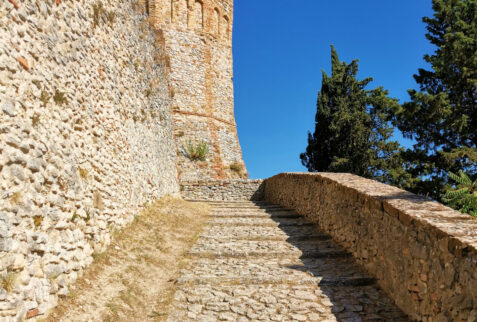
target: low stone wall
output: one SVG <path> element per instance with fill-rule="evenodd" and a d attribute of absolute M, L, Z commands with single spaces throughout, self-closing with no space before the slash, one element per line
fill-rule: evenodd
<path fill-rule="evenodd" d="M 182 182 L 181 187 L 182 197 L 189 200 L 211 200 L 222 201 L 259 200 L 263 200 L 263 180 L 239 179 L 230 179 L 232 180 L 209 181 L 204 181 Z"/>
<path fill-rule="evenodd" d="M 437 203 L 402 190 L 370 180 L 348 174 L 314 173 L 283 173 L 266 180 L 265 185 L 265 200 L 285 207 L 292 208 L 317 224 L 343 246 L 351 252 L 358 261 L 368 272 L 377 277 L 379 285 L 393 298 L 398 306 L 412 319 L 424 321 L 477 321 L 477 220 Z"/>

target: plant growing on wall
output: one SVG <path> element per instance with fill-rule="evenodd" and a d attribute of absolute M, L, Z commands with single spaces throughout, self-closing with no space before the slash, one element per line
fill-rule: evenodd
<path fill-rule="evenodd" d="M 58 105 L 62 105 L 66 103 L 67 103 L 67 98 L 64 92 L 62 92 L 58 90 L 56 90 L 54 95 L 53 98 L 54 102 Z"/>
<path fill-rule="evenodd" d="M 234 161 L 236 162 L 234 162 L 229 166 L 230 170 L 231 170 L 240 175 L 242 172 L 243 168 L 242 164 L 239 164 L 241 163 Z"/>
<path fill-rule="evenodd" d="M 8 292 L 12 292 L 15 286 L 15 282 L 17 275 L 11 272 L 7 272 L 4 276 L 0 276 L 0 287 L 4 289 L 4 290 Z"/>
<path fill-rule="evenodd" d="M 187 156 L 193 161 L 205 161 L 207 156 L 209 152 L 209 149 L 206 141 L 203 141 L 203 140 L 196 144 L 195 145 L 192 141 L 188 140 L 186 144 Z"/>
<path fill-rule="evenodd" d="M 477 218 L 477 179 L 472 182 L 469 176 L 465 174 L 461 169 L 457 175 L 451 172 L 448 173 L 449 177 L 456 183 L 456 187 L 453 189 L 447 191 L 443 197 L 442 200 L 450 206 L 464 213 L 467 213 Z"/>

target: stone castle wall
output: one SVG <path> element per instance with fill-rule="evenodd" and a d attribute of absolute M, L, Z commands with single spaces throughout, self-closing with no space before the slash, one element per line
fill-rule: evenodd
<path fill-rule="evenodd" d="M 265 200 L 295 210 L 317 224 L 350 252 L 369 273 L 376 277 L 380 286 L 413 321 L 477 321 L 477 220 L 468 215 L 462 214 L 440 204 L 399 189 L 349 174 L 315 173 L 306 173 L 300 174 L 284 173 L 265 180 Z"/>
<path fill-rule="evenodd" d="M 234 115 L 233 88 L 232 38 L 233 0 L 142 0 L 148 6 L 148 10 L 155 23 L 155 28 L 159 30 L 163 36 L 170 72 L 169 77 L 172 100 L 171 104 L 174 121 L 174 133 L 176 142 L 178 169 L 181 181 L 226 179 L 247 177 L 237 133 Z M 205 161 L 190 160 L 187 148 L 189 143 L 195 148 L 201 142 L 205 142 L 210 150 Z"/>
<path fill-rule="evenodd" d="M 0 2 L 0 279 L 0 321 L 42 314 L 56 303 L 57 296 L 68 294 L 68 284 L 76 279 L 84 267 L 91 262 L 93 250 L 101 251 L 108 243 L 111 231 L 128 223 L 144 204 L 164 195 L 179 193 L 173 123 L 170 111 L 170 92 L 164 48 L 161 35 L 153 34 L 144 14 L 134 8 L 135 2 L 131 0 L 111 1 L 9 0 Z"/>

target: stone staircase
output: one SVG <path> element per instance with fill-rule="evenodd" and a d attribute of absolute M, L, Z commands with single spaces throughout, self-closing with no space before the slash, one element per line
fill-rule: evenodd
<path fill-rule="evenodd" d="M 348 321 L 407 321 L 406 317 L 377 286 L 374 279 L 361 270 L 350 255 L 312 224 L 293 211 L 262 202 L 209 202 L 212 209 L 212 217 L 198 241 L 189 252 L 191 259 L 178 281 L 179 287 L 175 295 L 169 321 Z"/>

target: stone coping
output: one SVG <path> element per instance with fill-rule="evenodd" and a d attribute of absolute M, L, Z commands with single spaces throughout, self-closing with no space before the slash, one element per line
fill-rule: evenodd
<path fill-rule="evenodd" d="M 225 179 L 223 180 L 194 180 L 182 181 L 181 184 L 184 185 L 210 186 L 214 185 L 218 185 L 221 186 L 240 183 L 247 184 L 261 183 L 265 181 L 262 179 Z"/>
<path fill-rule="evenodd" d="M 477 254 L 477 220 L 469 215 L 461 213 L 438 202 L 395 187 L 347 173 L 308 173 L 281 173 L 271 178 L 280 177 L 278 178 L 308 177 L 315 179 L 320 178 L 326 182 L 334 182 L 340 184 L 343 188 L 355 193 L 359 201 L 369 203 L 375 208 L 383 209 L 386 214 L 398 219 L 403 225 L 408 226 L 412 225 L 433 231 L 439 237 L 446 236 L 452 238 L 455 242 L 449 250 L 456 256 L 460 255 L 464 252 L 471 251 Z"/>

